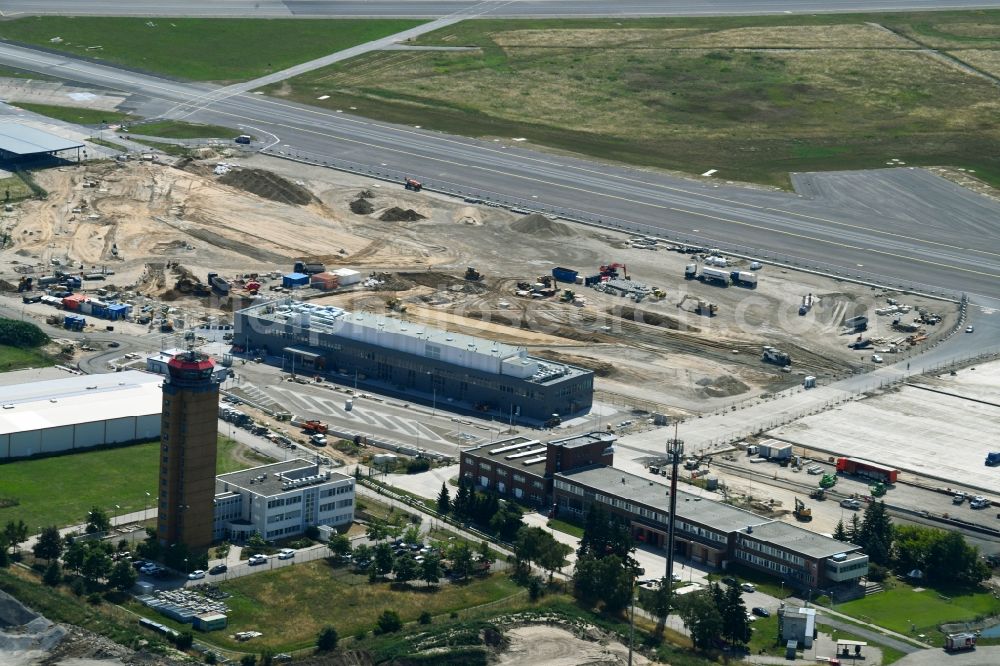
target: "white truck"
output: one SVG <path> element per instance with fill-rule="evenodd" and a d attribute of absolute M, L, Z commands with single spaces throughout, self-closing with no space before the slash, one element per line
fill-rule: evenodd
<path fill-rule="evenodd" d="M 730 278 L 733 284 L 756 289 L 758 281 L 756 273 L 745 271 L 734 271 L 730 273 Z"/>

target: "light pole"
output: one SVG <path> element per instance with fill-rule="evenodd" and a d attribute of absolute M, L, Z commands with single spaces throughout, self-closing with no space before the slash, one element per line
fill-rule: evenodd
<path fill-rule="evenodd" d="M 121 506 L 116 504 L 115 507 L 116 511 L 116 515 L 119 515 L 121 512 Z M 110 520 L 111 527 L 115 527 L 115 521 L 113 515 L 111 522 Z"/>
<path fill-rule="evenodd" d="M 185 576 L 187 576 L 189 572 L 188 563 L 188 558 L 184 558 L 184 570 Z"/>
<path fill-rule="evenodd" d="M 150 492 L 146 491 L 145 494 L 143 520 L 148 520 L 148 506 L 151 496 Z"/>

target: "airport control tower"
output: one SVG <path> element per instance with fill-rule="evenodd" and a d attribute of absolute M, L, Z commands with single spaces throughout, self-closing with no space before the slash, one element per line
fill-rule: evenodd
<path fill-rule="evenodd" d="M 163 387 L 159 490 L 158 539 L 162 545 L 184 544 L 194 552 L 206 550 L 212 542 L 216 469 L 219 385 L 213 378 L 214 362 L 206 356 L 190 350 L 171 359 L 168 364 L 168 372 Z"/>

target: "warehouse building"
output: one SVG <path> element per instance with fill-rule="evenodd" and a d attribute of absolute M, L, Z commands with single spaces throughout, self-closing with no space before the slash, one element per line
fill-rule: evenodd
<path fill-rule="evenodd" d="M 349 476 L 321 469 L 319 464 L 300 459 L 294 459 L 217 476 L 214 506 L 214 539 L 242 543 L 256 532 L 268 540 L 278 540 L 302 534 L 310 526 L 348 526 L 354 520 L 354 479 Z"/>
<path fill-rule="evenodd" d="M 736 562 L 778 577 L 796 587 L 818 589 L 853 585 L 868 572 L 868 558 L 857 545 L 842 542 L 799 527 L 678 490 L 675 526 L 675 551 L 680 556 L 723 569 L 728 563 Z M 628 525 L 635 541 L 665 549 L 669 506 L 669 486 L 610 467 L 595 466 L 559 473 L 554 476 L 553 491 L 557 514 L 582 521 L 591 505 L 600 502 L 616 522 Z"/>
<path fill-rule="evenodd" d="M 52 380 L 0 386 L 0 460 L 22 458 L 46 454 L 157 439 L 160 435 L 161 395 L 162 377 L 138 371 L 129 371 L 102 375 L 81 375 Z"/>
<path fill-rule="evenodd" d="M 541 507 L 551 507 L 553 477 L 558 472 L 599 464 L 610 466 L 613 462 L 613 444 L 617 438 L 613 433 L 593 432 L 542 443 L 538 440 L 519 436 L 462 450 L 460 458 L 460 478 L 469 480 L 478 490 L 495 492 L 499 495 Z"/>
<path fill-rule="evenodd" d="M 251 306 L 236 313 L 234 348 L 256 356 L 260 355 L 294 373 L 319 374 L 354 385 L 357 381 L 377 391 L 450 408 L 492 414 L 503 419 L 545 421 L 555 414 L 563 416 L 589 411 L 593 399 L 593 371 L 530 356 L 523 348 L 380 315 L 346 311 L 339 308 L 285 299 Z"/>

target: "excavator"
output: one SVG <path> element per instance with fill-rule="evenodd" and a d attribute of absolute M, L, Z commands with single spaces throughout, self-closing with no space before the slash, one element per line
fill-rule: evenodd
<path fill-rule="evenodd" d="M 810 508 L 806 507 L 803 501 L 798 498 L 795 498 L 795 507 L 793 513 L 797 520 L 804 521 L 812 521 L 812 513 Z"/>
<path fill-rule="evenodd" d="M 607 265 L 600 265 L 599 270 L 601 275 L 611 278 L 617 278 L 619 273 L 620 268 L 624 279 L 628 280 L 627 266 L 624 264 L 615 262 Z"/>

